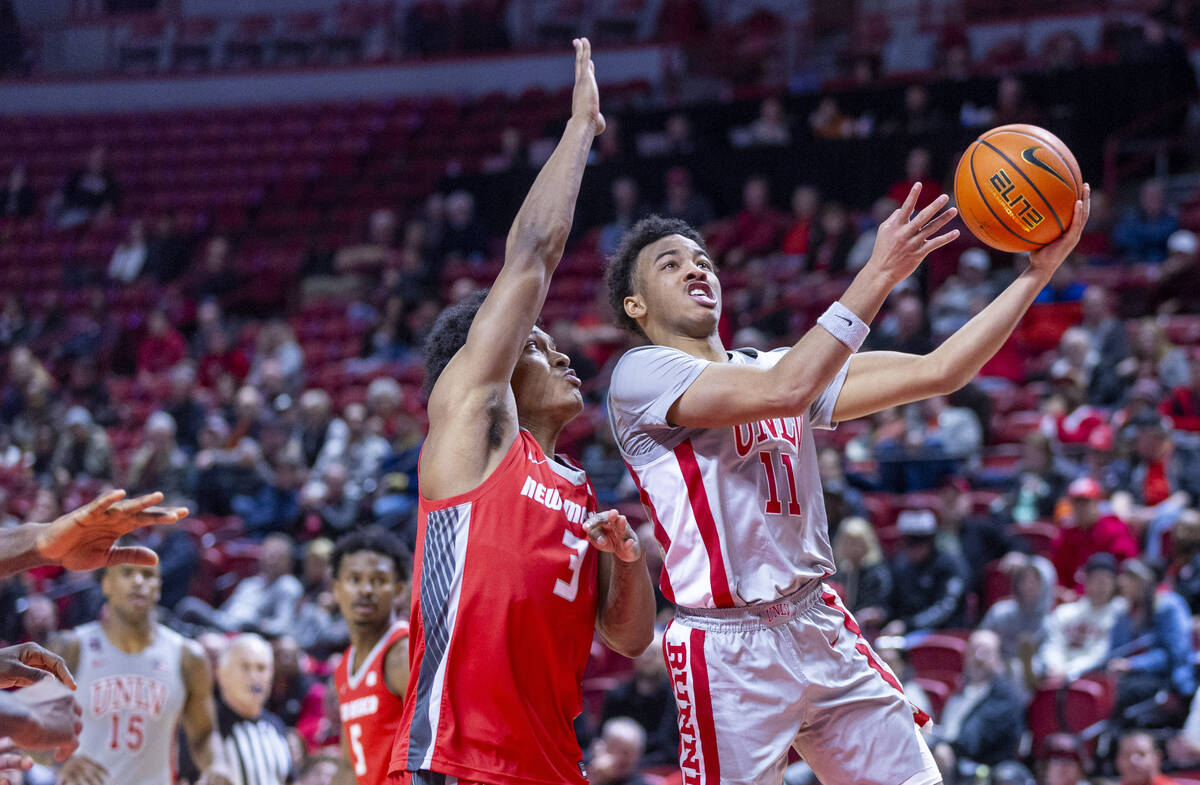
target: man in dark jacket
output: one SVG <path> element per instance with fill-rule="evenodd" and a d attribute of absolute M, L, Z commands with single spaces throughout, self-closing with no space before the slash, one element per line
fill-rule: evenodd
<path fill-rule="evenodd" d="M 1018 746 L 1025 726 L 1023 702 L 1017 688 L 1007 676 L 998 634 L 987 630 L 978 630 L 968 638 L 962 688 L 947 699 L 936 734 L 935 755 L 944 766 L 950 764 L 962 768 L 973 768 L 972 763 L 991 766 L 1016 757 Z"/>
<path fill-rule="evenodd" d="M 900 514 L 896 524 L 903 539 L 902 551 L 894 558 L 892 565 L 893 587 L 891 606 L 892 621 L 885 630 L 885 634 L 904 634 L 910 631 L 959 627 L 965 626 L 964 601 L 967 586 L 966 571 L 960 559 L 944 551 L 936 544 L 937 520 L 930 510 L 908 510 Z"/>

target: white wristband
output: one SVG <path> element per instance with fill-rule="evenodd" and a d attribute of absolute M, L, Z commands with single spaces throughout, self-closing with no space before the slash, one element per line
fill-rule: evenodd
<path fill-rule="evenodd" d="M 869 327 L 855 314 L 836 300 L 818 319 L 817 323 L 838 340 L 855 352 L 860 349 L 869 332 Z"/>

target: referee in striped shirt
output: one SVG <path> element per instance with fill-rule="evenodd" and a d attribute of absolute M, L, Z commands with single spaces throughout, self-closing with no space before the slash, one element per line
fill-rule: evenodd
<path fill-rule="evenodd" d="M 294 767 L 287 740 L 287 729 L 279 718 L 263 707 L 270 693 L 273 675 L 273 653 L 270 645 L 257 634 L 242 634 L 235 638 L 221 657 L 216 675 L 218 688 L 217 711 L 218 730 L 225 748 L 227 767 L 235 785 L 285 785 L 294 779 Z"/>

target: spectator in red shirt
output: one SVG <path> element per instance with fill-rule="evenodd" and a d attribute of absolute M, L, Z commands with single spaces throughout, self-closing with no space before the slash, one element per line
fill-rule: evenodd
<path fill-rule="evenodd" d="M 1094 430 L 1105 423 L 1106 419 L 1101 410 L 1084 403 L 1085 390 L 1084 381 L 1079 372 L 1067 363 L 1055 362 L 1050 371 L 1053 392 L 1045 407 L 1046 412 L 1040 425 L 1040 432 L 1064 445 L 1077 445 L 1081 451 Z"/>
<path fill-rule="evenodd" d="M 746 181 L 743 191 L 743 208 L 732 222 L 717 232 L 709 244 L 710 253 L 732 266 L 738 266 L 746 260 L 765 254 L 774 249 L 781 229 L 780 215 L 770 206 L 769 185 L 764 177 L 755 174 Z"/>
<path fill-rule="evenodd" d="M 904 179 L 892 185 L 886 195 L 899 204 L 903 203 L 915 183 L 920 182 L 922 187 L 915 209 L 919 211 L 932 202 L 943 193 L 943 185 L 930 175 L 931 157 L 927 148 L 919 147 L 911 149 L 906 158 Z"/>
<path fill-rule="evenodd" d="M 1200 433 L 1200 347 L 1192 349 L 1189 365 L 1190 385 L 1177 387 L 1160 403 L 1159 412 L 1171 420 L 1175 429 Z"/>
<path fill-rule="evenodd" d="M 821 203 L 821 198 L 817 189 L 810 185 L 798 185 L 793 192 L 791 203 L 792 212 L 791 221 L 784 238 L 782 249 L 785 254 L 799 256 L 808 254 L 816 227 L 817 216 Z"/>
<path fill-rule="evenodd" d="M 1058 573 L 1060 585 L 1082 591 L 1082 585 L 1076 575 L 1089 557 L 1098 552 L 1110 553 L 1119 560 L 1136 557 L 1140 548 L 1125 522 L 1111 514 L 1101 514 L 1101 503 L 1106 497 L 1098 481 L 1090 477 L 1081 477 L 1068 486 L 1067 493 L 1071 506 L 1071 517 L 1052 545 L 1052 560 Z"/>
<path fill-rule="evenodd" d="M 159 309 L 150 313 L 147 323 L 147 333 L 139 343 L 137 355 L 137 366 L 139 374 L 158 374 L 166 371 L 184 359 L 187 347 L 183 337 L 170 323 L 165 313 Z"/>

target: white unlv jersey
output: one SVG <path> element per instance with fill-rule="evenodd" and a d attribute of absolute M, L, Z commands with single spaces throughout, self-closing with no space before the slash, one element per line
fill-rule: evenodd
<path fill-rule="evenodd" d="M 185 702 L 186 690 L 181 668 L 183 637 L 162 625 L 157 626 L 153 643 L 137 654 L 123 653 L 110 642 L 98 621 L 75 628 L 80 642 L 79 662 L 76 674 L 79 701 L 83 710 L 79 752 L 104 766 L 108 772 L 107 782 L 116 785 L 161 785 L 175 781 L 175 756 L 177 723 Z"/>
<path fill-rule="evenodd" d="M 666 559 L 660 585 L 667 599 L 685 607 L 721 607 L 770 602 L 835 572 L 811 428 L 832 428 L 832 412 L 846 375 L 845 365 L 804 415 L 723 428 L 701 429 L 672 426 L 665 421 L 670 408 L 710 363 L 669 347 L 645 346 L 626 352 L 614 370 L 609 392 L 609 410 L 616 441 L 634 478 Z M 729 353 L 729 362 L 771 368 L 787 349 L 763 352 L 745 348 Z"/>

